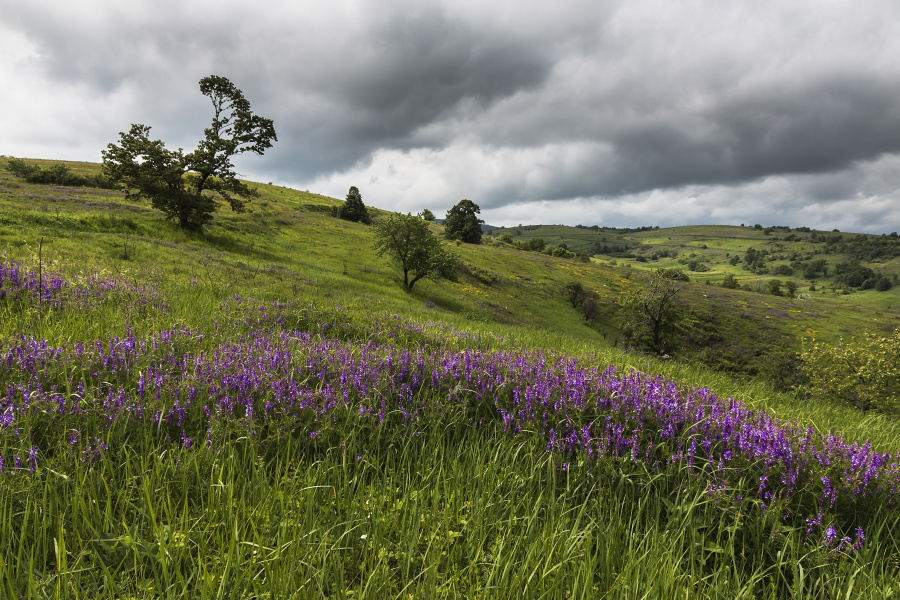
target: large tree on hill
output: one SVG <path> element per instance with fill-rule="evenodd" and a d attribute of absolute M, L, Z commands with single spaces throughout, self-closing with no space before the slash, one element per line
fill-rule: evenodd
<path fill-rule="evenodd" d="M 169 150 L 161 140 L 150 140 L 150 126 L 134 123 L 128 133 L 120 132 L 120 144 L 110 143 L 102 154 L 104 174 L 125 189 L 128 198 L 149 198 L 153 207 L 161 211 L 170 219 L 176 219 L 181 228 L 199 230 L 210 220 L 218 203 L 215 196 L 221 196 L 237 213 L 245 210 L 245 202 L 259 193 L 239 180 L 231 158 L 247 151 L 262 155 L 277 139 L 273 121 L 253 114 L 249 103 L 239 89 L 226 78 L 213 75 L 199 80 L 201 93 L 209 97 L 214 109 L 213 121 L 195 151 L 185 154 L 182 149 Z"/>
<path fill-rule="evenodd" d="M 440 278 L 455 279 L 459 259 L 454 253 L 445 247 L 441 241 L 431 230 L 428 222 L 418 216 L 397 214 L 376 221 L 372 228 L 376 238 L 374 245 L 378 256 L 387 254 L 397 262 L 403 273 L 403 281 L 406 288 L 410 291 L 416 282 L 424 278 Z"/>
<path fill-rule="evenodd" d="M 480 214 L 480 207 L 471 200 L 464 199 L 451 208 L 446 214 L 446 218 L 444 222 L 445 234 L 449 239 L 455 239 L 466 243 L 481 244 L 482 232 L 480 225 L 485 222 L 475 215 Z"/>

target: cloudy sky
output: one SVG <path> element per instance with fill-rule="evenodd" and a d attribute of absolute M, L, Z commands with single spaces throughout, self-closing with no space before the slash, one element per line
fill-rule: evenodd
<path fill-rule="evenodd" d="M 220 0 L 78 0 L 0 0 L 0 155 L 100 162 L 100 151 L 134 123 L 144 123 L 169 146 L 193 149 L 211 119 L 211 104 L 198 90 L 198 81 L 210 73 L 227 77 L 244 92 L 255 113 L 274 120 L 279 140 L 263 157 L 248 153 L 236 163 L 243 176 L 342 198 L 352 184 L 359 188 L 367 205 L 413 213 L 428 207 L 440 217 L 461 198 L 474 200 L 490 224 L 547 223 L 625 226 L 709 223 L 783 225 L 884 233 L 900 230 L 900 4 L 894 0 L 697 0 L 492 0 L 364 0 L 231 2 Z"/>

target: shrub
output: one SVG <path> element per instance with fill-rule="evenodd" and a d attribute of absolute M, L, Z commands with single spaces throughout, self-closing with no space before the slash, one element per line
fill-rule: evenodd
<path fill-rule="evenodd" d="M 739 289 L 740 285 L 735 277 L 733 273 L 727 273 L 721 285 L 723 288 L 730 289 Z"/>
<path fill-rule="evenodd" d="M 490 285 L 496 282 L 501 277 L 498 273 L 481 268 L 473 264 L 466 263 L 462 266 L 477 280 L 486 285 Z"/>
<path fill-rule="evenodd" d="M 349 190 L 344 204 L 339 208 L 338 215 L 341 219 L 367 224 L 371 224 L 371 218 L 364 204 L 358 188 L 352 186 Z"/>
<path fill-rule="evenodd" d="M 804 371 L 809 381 L 808 391 L 813 395 L 832 399 L 855 406 L 862 411 L 873 410 L 900 416 L 900 330 L 889 337 L 881 337 L 867 333 L 863 342 L 841 343 L 835 346 L 822 343 L 814 343 L 803 351 L 801 358 Z"/>
<path fill-rule="evenodd" d="M 72 173 L 67 165 L 60 163 L 50 166 L 45 169 L 37 165 L 26 164 L 22 159 L 10 158 L 7 164 L 6 170 L 15 176 L 25 179 L 27 182 L 46 185 L 75 186 L 84 186 L 108 189 L 112 189 L 115 184 L 102 175 L 83 176 Z"/>

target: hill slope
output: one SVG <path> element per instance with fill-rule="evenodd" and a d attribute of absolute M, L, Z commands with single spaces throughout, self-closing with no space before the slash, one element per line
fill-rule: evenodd
<path fill-rule="evenodd" d="M 542 239 L 549 245 L 565 244 L 571 251 L 585 251 L 599 258 L 642 269 L 679 268 L 689 271 L 694 279 L 721 284 L 726 274 L 733 274 L 738 285 L 762 293 L 768 293 L 766 284 L 773 279 L 796 283 L 796 294 L 828 303 L 900 312 L 900 237 L 895 233 L 880 236 L 783 227 L 690 226 L 659 229 L 630 230 L 540 225 L 494 230 L 495 238 L 509 233 L 514 240 Z"/>
<path fill-rule="evenodd" d="M 204 235 L 181 232 L 145 206 L 108 189 L 31 184 L 0 178 L 0 515 L 0 586 L 10 597 L 226 597 L 576 597 L 648 595 L 658 597 L 889 597 L 896 594 L 900 531 L 895 492 L 900 477 L 892 456 L 899 434 L 897 422 L 816 399 L 805 400 L 683 362 L 623 352 L 616 344 L 615 300 L 645 283 L 639 269 L 553 257 L 503 246 L 456 246 L 465 266 L 459 282 L 427 282 L 406 294 L 391 263 L 372 257 L 370 228 L 332 217 L 338 200 L 263 184 L 250 213 L 219 213 Z M 696 314 L 709 319 L 683 353 L 796 344 L 801 323 L 865 325 L 865 317 L 841 306 L 808 315 L 790 300 L 692 283 L 684 292 Z M 591 322 L 562 298 L 563 286 L 574 281 L 599 295 L 603 311 Z M 96 174 L 97 165 L 72 164 L 71 169 Z"/>
<path fill-rule="evenodd" d="M 518 229 L 520 240 L 542 236 L 552 245 L 568 239 L 573 250 L 598 244 L 627 247 L 630 254 L 657 260 L 600 257 L 584 262 L 520 250 L 496 240 L 507 230 L 499 229 L 481 246 L 456 246 L 465 266 L 459 282 L 423 282 L 409 295 L 398 286 L 397 271 L 388 260 L 373 257 L 371 235 L 366 226 L 333 218 L 340 200 L 267 184 L 253 184 L 261 195 L 244 215 L 221 210 L 203 236 L 181 232 L 147 205 L 127 201 L 120 192 L 86 187 L 37 185 L 9 176 L 0 158 L 0 245 L 8 257 L 34 264 L 42 237 L 44 264 L 73 266 L 85 272 L 100 266 L 120 272 L 153 271 L 155 277 L 192 277 L 197 284 L 219 289 L 250 289 L 276 295 L 327 299 L 353 305 L 363 302 L 372 309 L 413 313 L 469 326 L 494 322 L 601 348 L 618 345 L 621 337 L 616 301 L 645 282 L 644 272 L 657 268 L 687 268 L 698 260 L 710 270 L 692 273 L 682 296 L 703 325 L 670 354 L 701 361 L 734 374 L 782 377 L 780 353 L 797 351 L 811 336 L 831 342 L 868 332 L 888 334 L 900 324 L 900 311 L 894 311 L 900 285 L 885 292 L 870 290 L 847 294 L 831 292 L 827 278 L 814 280 L 822 290 L 809 293 L 811 282 L 801 281 L 796 298 L 708 285 L 729 272 L 748 288 L 777 276 L 750 273 L 758 266 L 727 262 L 733 257 L 745 257 L 749 247 L 764 255 L 763 268 L 773 271 L 795 258 L 809 264 L 825 256 L 825 273 L 851 258 L 843 250 L 897 245 L 892 238 L 852 236 L 844 246 L 822 241 L 826 234 L 793 231 L 791 240 L 777 239 L 781 233 L 749 228 L 703 226 L 644 231 L 600 230 L 554 226 L 533 226 Z M 563 299 L 562 288 L 575 281 L 596 294 L 599 312 L 589 321 Z M 864 263 L 895 279 L 900 258 L 885 259 L 880 263 Z M 98 176 L 99 164 L 66 163 L 75 175 Z M 33 161 L 46 167 L 54 161 Z M 867 241 L 854 247 L 857 237 Z"/>

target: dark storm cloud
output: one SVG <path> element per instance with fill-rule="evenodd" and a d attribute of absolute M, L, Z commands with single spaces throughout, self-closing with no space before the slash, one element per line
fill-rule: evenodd
<path fill-rule="evenodd" d="M 379 139 L 404 136 L 454 109 L 464 100 L 482 106 L 524 88 L 536 87 L 543 82 L 552 64 L 551 57 L 543 54 L 543 49 L 529 39 L 517 39 L 501 31 L 480 33 L 469 24 L 449 18 L 441 9 L 426 9 L 413 12 L 390 12 L 387 18 L 379 19 L 366 37 L 360 40 L 351 64 L 327 74 L 325 80 L 315 82 L 320 89 L 329 89 L 350 108 L 369 116 L 360 130 Z"/>
<path fill-rule="evenodd" d="M 532 189 L 529 199 L 616 195 L 696 184 L 738 184 L 775 174 L 825 173 L 843 169 L 860 161 L 873 160 L 884 154 L 900 152 L 900 80 L 873 73 L 850 73 L 838 71 L 805 81 L 802 72 L 786 74 L 777 80 L 739 89 L 710 90 L 708 81 L 691 81 L 691 89 L 704 98 L 698 107 L 678 103 L 677 87 L 667 99 L 654 88 L 650 72 L 646 82 L 633 81 L 629 88 L 631 96 L 592 94 L 580 97 L 573 93 L 552 112 L 545 107 L 522 118 L 518 128 L 504 127 L 502 116 L 496 114 L 477 130 L 485 144 L 502 138 L 510 147 L 539 147 L 542 141 L 553 142 L 564 139 L 590 145 L 582 168 L 547 189 Z M 515 130 L 511 138 L 504 139 L 503 131 Z"/>
<path fill-rule="evenodd" d="M 38 5 L 7 8 L 5 14 L 40 46 L 40 56 L 34 61 L 50 78 L 89 86 L 98 95 L 110 94 L 125 85 L 145 88 L 146 102 L 166 111 L 181 129 L 200 115 L 196 88 L 183 80 L 190 72 L 197 79 L 208 71 L 226 74 L 241 86 L 259 112 L 274 115 L 284 140 L 275 160 L 298 177 L 342 169 L 366 159 L 376 148 L 408 148 L 425 144 L 442 144 L 448 140 L 413 137 L 416 131 L 455 110 L 477 110 L 522 89 L 539 87 L 555 62 L 547 44 L 537 44 L 529 35 L 516 35 L 515 28 L 490 30 L 451 14 L 440 6 L 412 3 L 404 5 L 363 5 L 361 17 L 338 12 L 325 19 L 331 35 L 309 31 L 317 26 L 315 13 L 288 13 L 282 22 L 267 19 L 265 28 L 243 21 L 240 13 L 212 11 L 197 25 L 188 9 L 172 5 L 173 13 L 127 8 L 113 9 L 75 29 L 64 15 L 48 14 Z"/>
<path fill-rule="evenodd" d="M 31 149 L 65 128 L 73 148 L 97 147 L 85 160 L 98 160 L 100 149 L 131 122 L 144 122 L 171 145 L 191 147 L 209 121 L 209 105 L 196 88 L 198 79 L 211 73 L 227 76 L 243 90 L 257 113 L 274 119 L 280 142 L 263 157 L 242 157 L 237 166 L 246 174 L 343 196 L 350 184 L 369 182 L 368 200 L 385 207 L 431 207 L 470 196 L 490 211 L 538 202 L 575 206 L 616 204 L 621 218 L 659 215 L 657 201 L 687 196 L 685 207 L 714 219 L 736 214 L 746 202 L 777 217 L 788 207 L 801 217 L 808 207 L 864 202 L 881 209 L 858 211 L 873 223 L 893 217 L 899 182 L 888 172 L 900 148 L 900 5 L 890 1 L 810 3 L 801 0 L 713 3 L 701 1 L 557 2 L 394 1 L 272 2 L 262 8 L 227 2 L 20 2 L 0 2 L 0 32 L 23 38 L 31 48 L 2 67 L 4 80 L 22 82 L 10 103 L 21 111 L 40 110 L 30 130 L 16 121 L 2 122 L 12 143 Z"/>
<path fill-rule="evenodd" d="M 326 59 L 329 69 L 318 68 L 311 74 L 300 68 L 288 72 L 295 85 L 320 99 L 322 106 L 319 112 L 307 116 L 294 155 L 301 157 L 300 163 L 312 173 L 337 170 L 351 166 L 382 148 L 407 149 L 424 146 L 440 146 L 450 141 L 439 136 L 420 135 L 419 130 L 459 110 L 476 111 L 522 89 L 537 88 L 548 75 L 553 62 L 529 40 L 507 38 L 500 32 L 494 36 L 482 35 L 467 24 L 449 19 L 442 11 L 431 10 L 417 14 L 395 13 L 383 18 L 340 59 Z M 321 120 L 322 113 L 327 113 L 330 118 Z"/>

